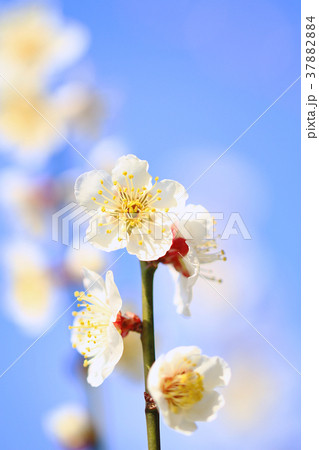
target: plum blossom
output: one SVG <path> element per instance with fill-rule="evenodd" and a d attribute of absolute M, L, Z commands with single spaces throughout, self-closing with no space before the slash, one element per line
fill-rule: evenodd
<path fill-rule="evenodd" d="M 228 385 L 231 374 L 230 368 L 224 360 L 219 357 L 210 357 L 201 354 L 201 350 L 197 347 L 178 347 L 159 357 L 152 366 L 149 372 L 147 384 L 149 392 L 168 426 L 181 433 L 188 435 L 194 432 L 197 428 L 196 421 L 208 422 L 215 419 L 217 411 L 224 406 L 224 397 L 215 390 L 216 387 L 223 387 Z"/>
<path fill-rule="evenodd" d="M 122 305 L 122 301 L 113 277 L 113 273 L 108 270 L 104 281 L 101 276 L 94 272 L 84 268 L 84 276 L 83 283 L 87 293 L 75 291 L 78 302 L 78 307 L 84 308 L 80 311 L 73 311 L 74 318 L 73 326 L 68 327 L 72 330 L 71 335 L 71 341 L 73 345 L 84 357 L 84 367 L 88 367 L 88 383 L 95 387 L 100 385 L 112 372 L 115 366 L 121 357 L 123 352 L 123 340 L 121 335 L 114 323 L 120 310 Z"/>
<path fill-rule="evenodd" d="M 209 213 L 203 206 L 189 204 L 183 210 L 181 218 L 176 220 L 172 228 L 174 237 L 171 247 L 165 255 L 157 261 L 169 265 L 172 276 L 176 284 L 176 289 L 174 297 L 174 302 L 178 313 L 186 316 L 190 316 L 190 304 L 192 300 L 193 292 L 193 287 L 200 275 L 215 281 L 222 281 L 216 279 L 209 268 L 205 270 L 206 265 L 217 260 L 226 260 L 225 254 L 223 250 L 217 251 L 217 245 L 216 240 L 213 236 L 214 230 L 214 220 Z M 185 214 L 188 218 L 184 226 L 188 237 L 184 237 L 180 224 Z"/>
<path fill-rule="evenodd" d="M 140 260 L 151 261 L 163 256 L 169 249 L 172 243 L 173 235 L 171 228 L 171 220 L 167 213 L 184 205 L 187 195 L 183 186 L 174 180 L 163 180 L 159 182 L 157 176 L 153 185 L 151 176 L 148 172 L 148 163 L 138 158 L 134 155 L 127 155 L 119 158 L 112 171 L 112 175 L 102 170 L 95 170 L 82 174 L 75 182 L 75 195 L 79 204 L 85 206 L 88 211 L 96 211 L 91 220 L 89 228 L 90 232 L 96 227 L 94 234 L 89 237 L 91 245 L 106 251 L 112 251 L 126 247 L 129 253 L 137 256 Z"/>
<path fill-rule="evenodd" d="M 84 276 L 83 283 L 86 291 L 76 291 L 74 294 L 79 302 L 78 306 L 82 310 L 73 312 L 74 320 L 73 326 L 69 326 L 71 333 L 71 340 L 73 347 L 77 349 L 84 357 L 84 367 L 88 367 L 88 383 L 95 387 L 100 385 L 113 371 L 115 366 L 121 358 L 123 351 L 123 339 L 131 330 L 140 333 L 142 328 L 141 320 L 134 314 L 130 312 L 121 314 L 122 300 L 114 280 L 112 270 L 106 273 L 105 280 L 97 273 L 85 268 L 83 270 Z"/>

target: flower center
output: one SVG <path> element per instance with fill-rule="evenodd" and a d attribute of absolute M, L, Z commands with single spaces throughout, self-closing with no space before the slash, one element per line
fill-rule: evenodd
<path fill-rule="evenodd" d="M 151 214 L 157 211 L 156 202 L 161 200 L 160 194 L 162 189 L 153 190 L 158 182 L 158 177 L 155 178 L 155 184 L 148 188 L 144 186 L 141 188 L 134 186 L 134 175 L 129 175 L 126 171 L 122 173 L 125 178 L 125 185 L 121 185 L 118 181 L 114 181 L 114 186 L 112 190 L 106 187 L 103 180 L 100 181 L 102 189 L 98 191 L 99 198 L 92 197 L 92 200 L 101 208 L 101 212 L 112 218 L 106 223 L 100 223 L 99 226 L 107 226 L 106 233 L 111 233 L 120 223 L 122 231 L 131 234 L 132 230 L 137 227 L 141 229 L 141 233 L 151 234 L 150 226 L 154 221 Z M 138 244 L 142 245 L 143 238 Z M 165 212 L 168 212 L 168 208 L 165 208 Z"/>
<path fill-rule="evenodd" d="M 170 408 L 174 413 L 178 413 L 179 409 L 187 409 L 202 399 L 204 390 L 203 383 L 203 376 L 197 372 L 192 370 L 188 370 L 177 374 L 172 377 L 165 378 L 162 385 L 162 391 L 166 400 L 167 400 Z"/>
<path fill-rule="evenodd" d="M 133 213 L 139 213 L 143 211 L 144 207 L 144 206 L 140 201 L 136 200 L 129 201 L 125 200 L 122 204 L 123 211 L 126 213 L 132 214 Z"/>

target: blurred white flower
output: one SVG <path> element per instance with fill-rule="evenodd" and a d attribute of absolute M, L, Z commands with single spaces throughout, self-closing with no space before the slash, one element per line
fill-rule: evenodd
<path fill-rule="evenodd" d="M 117 370 L 123 373 L 127 379 L 128 377 L 137 381 L 143 380 L 143 356 L 141 342 L 141 337 L 140 333 L 132 332 L 129 332 L 123 341 L 124 345 L 124 349 L 123 354 L 117 366 Z M 133 303 L 126 303 L 123 309 L 126 311 L 131 311 L 135 309 L 136 305 Z M 155 340 L 158 342 L 158 339 Z"/>
<path fill-rule="evenodd" d="M 0 93 L 1 97 L 0 116 L 0 137 L 2 150 L 13 150 L 13 156 L 20 161 L 34 166 L 41 163 L 44 163 L 52 152 L 59 149 L 63 143 L 63 139 L 59 133 L 66 136 L 68 129 L 68 123 L 60 106 L 52 94 L 38 88 L 34 89 L 31 85 L 21 88 L 22 96 L 10 88 L 3 89 Z"/>
<path fill-rule="evenodd" d="M 141 344 L 141 336 L 137 333 L 129 333 L 124 340 L 124 348 L 123 355 L 119 362 L 117 369 L 123 373 L 126 378 L 134 379 L 140 382 L 141 379 L 143 379 L 143 358 Z"/>
<path fill-rule="evenodd" d="M 95 432 L 89 415 L 86 409 L 80 405 L 76 404 L 65 404 L 49 412 L 44 419 L 44 428 L 50 437 L 58 442 L 58 444 L 68 449 L 81 449 L 93 444 L 95 440 Z"/>
<path fill-rule="evenodd" d="M 79 24 L 71 23 L 65 23 L 63 18 L 57 11 L 43 5 L 28 4 L 22 6 L 10 8 L 1 12 L 0 27 L 0 59 L 1 73 L 13 84 L 21 80 L 25 82 L 27 78 L 43 77 L 61 70 L 75 62 L 84 52 L 88 45 L 89 38 L 87 30 Z"/>
<path fill-rule="evenodd" d="M 102 272 L 105 267 L 107 262 L 105 256 L 106 255 L 88 244 L 84 245 L 82 244 L 80 249 L 75 249 L 71 247 L 68 247 L 64 258 L 64 275 L 68 280 L 73 281 L 78 281 L 82 278 L 81 273 L 83 267 L 86 266 L 91 270 L 98 273 Z"/>
<path fill-rule="evenodd" d="M 2 171 L 0 186 L 0 202 L 6 210 L 6 217 L 10 222 L 10 226 L 16 231 L 22 230 L 42 238 L 48 231 L 52 218 L 52 213 L 56 211 L 59 200 L 58 184 L 56 180 L 49 175 L 44 175 L 36 176 L 28 174 L 24 171 L 12 168 Z"/>
<path fill-rule="evenodd" d="M 234 431 L 243 433 L 262 425 L 266 419 L 267 415 L 274 415 L 273 409 L 280 398 L 285 395 L 284 390 L 286 390 L 290 380 L 286 376 L 287 385 L 283 390 L 284 377 L 283 373 L 275 365 L 265 360 L 265 355 L 261 355 L 257 348 L 252 347 L 249 351 L 237 353 L 232 361 L 233 380 L 225 395 L 228 407 L 223 418 L 224 423 L 231 427 Z"/>
<path fill-rule="evenodd" d="M 84 268 L 84 278 L 83 283 L 87 293 L 81 292 L 74 292 L 79 302 L 78 306 L 83 308 L 81 311 L 72 313 L 75 317 L 73 326 L 68 327 L 72 330 L 71 335 L 71 341 L 73 345 L 84 357 L 84 367 L 88 367 L 88 383 L 95 387 L 100 385 L 112 372 L 122 355 L 123 351 L 123 339 L 120 332 L 114 323 L 116 321 L 122 305 L 122 301 L 116 285 L 114 281 L 112 272 L 108 271 L 104 281 L 102 277 L 96 273 Z"/>
<path fill-rule="evenodd" d="M 82 82 L 75 82 L 64 85 L 56 91 L 56 97 L 60 103 L 60 106 L 64 114 L 68 121 L 70 129 L 78 134 L 94 138 L 98 137 L 101 131 L 103 120 L 107 118 L 105 100 L 101 92 L 90 85 Z"/>
<path fill-rule="evenodd" d="M 231 374 L 230 369 L 224 360 L 218 357 L 210 357 L 201 354 L 201 350 L 197 347 L 178 347 L 159 357 L 152 366 L 149 372 L 147 384 L 149 392 L 168 426 L 184 434 L 190 434 L 197 429 L 195 422 L 200 421 L 210 421 L 216 418 L 216 413 L 224 404 L 224 398 L 213 389 L 220 386 L 226 386 L 229 382 Z"/>
<path fill-rule="evenodd" d="M 190 316 L 190 311 L 189 307 L 192 300 L 193 292 L 193 287 L 200 274 L 209 279 L 219 281 L 213 276 L 212 271 L 203 267 L 203 266 L 218 260 L 226 260 L 223 250 L 217 251 L 217 244 L 214 236 L 214 220 L 209 213 L 203 206 L 188 204 L 181 213 L 180 220 L 176 220 L 173 229 L 174 237 L 171 248 L 168 251 L 158 262 L 170 265 L 170 271 L 176 284 L 176 288 L 174 300 L 178 313 L 183 315 Z M 185 238 L 179 228 L 182 221 L 185 221 L 184 215 L 188 216 L 183 226 L 188 234 Z"/>
<path fill-rule="evenodd" d="M 84 206 L 89 210 L 97 212 L 91 220 L 89 230 L 94 229 L 94 225 L 98 224 L 95 235 L 89 238 L 92 245 L 106 251 L 111 251 L 126 247 L 128 252 L 135 255 L 141 260 L 147 261 L 154 260 L 165 254 L 171 245 L 173 237 L 170 218 L 165 214 L 172 208 L 184 203 L 187 196 L 184 186 L 172 180 L 164 180 L 158 183 L 158 177 L 154 178 L 156 183 L 152 186 L 152 179 L 148 172 L 148 163 L 132 155 L 120 157 L 112 171 L 112 176 L 102 170 L 97 170 L 84 173 L 75 182 L 75 195 L 79 204 Z"/>
<path fill-rule="evenodd" d="M 16 241 L 10 245 L 5 253 L 6 268 L 9 273 L 7 298 L 4 304 L 11 318 L 26 331 L 33 334 L 36 334 L 44 329 L 48 324 L 53 315 L 55 308 L 58 295 L 55 284 L 53 273 L 43 252 L 40 247 L 29 242 L 24 242 Z"/>

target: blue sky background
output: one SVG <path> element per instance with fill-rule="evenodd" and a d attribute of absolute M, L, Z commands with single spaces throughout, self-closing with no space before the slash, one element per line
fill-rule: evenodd
<path fill-rule="evenodd" d="M 105 125 L 104 136 L 120 136 L 133 154 L 149 161 L 151 175 L 178 180 L 187 187 L 300 76 L 300 4 L 296 1 L 208 1 L 127 0 L 84 2 L 69 0 L 58 4 L 67 19 L 79 21 L 89 29 L 91 36 L 90 49 L 82 62 L 68 72 L 67 76 L 80 79 L 94 75 L 94 81 L 109 100 L 110 118 Z M 216 273 L 222 276 L 224 283 L 217 288 L 293 366 L 300 370 L 300 88 L 299 80 L 189 191 L 190 202 L 202 204 L 211 211 L 240 213 L 251 235 L 251 241 L 235 235 L 222 245 L 228 256 L 228 262 L 216 265 Z M 159 267 L 155 283 L 155 310 L 158 335 L 157 353 L 165 352 L 178 345 L 199 345 L 205 354 L 224 356 L 234 371 L 229 391 L 225 390 L 226 405 L 215 422 L 201 425 L 192 437 L 184 437 L 162 425 L 163 450 L 177 447 L 226 450 L 296 450 L 300 448 L 300 376 L 217 292 L 200 282 L 195 292 L 191 320 L 177 316 L 172 305 L 173 284 L 165 267 Z M 74 375 L 76 356 L 69 343 L 68 325 L 72 317 L 67 314 L 0 379 L 1 401 L 1 442 L 5 450 L 59 448 L 43 433 L 42 420 L 46 412 L 66 401 L 91 401 L 104 402 L 105 418 L 99 418 L 109 449 L 146 448 L 143 412 L 143 384 L 119 369 L 97 390 L 87 389 Z M 1 373 L 33 342 L 34 337 L 26 336 L 3 312 L 0 316 L 0 327 L 2 338 Z M 140 284 L 138 262 L 126 254 L 113 268 L 122 297 L 136 304 L 139 313 Z M 90 168 L 73 149 L 66 145 L 62 151 L 53 156 L 45 168 L 39 169 L 56 176 L 68 168 L 75 168 L 78 174 Z M 60 244 L 49 241 L 42 244 L 49 259 L 58 261 L 64 250 Z M 57 308 L 57 317 L 73 299 L 71 293 L 63 292 Z M 74 138 L 72 142 L 83 154 L 88 155 L 92 143 Z M 1 225 L 3 245 L 14 238 L 5 219 Z M 16 164 L 7 154 L 3 159 L 2 169 Z"/>

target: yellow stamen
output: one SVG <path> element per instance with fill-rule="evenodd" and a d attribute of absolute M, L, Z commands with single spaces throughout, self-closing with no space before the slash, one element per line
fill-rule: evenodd
<path fill-rule="evenodd" d="M 167 400 L 169 407 L 173 413 L 178 413 L 180 409 L 189 409 L 194 404 L 200 401 L 203 397 L 204 388 L 203 383 L 203 376 L 197 372 L 192 370 L 188 370 L 177 374 L 174 376 L 165 378 L 162 385 L 162 391 L 166 400 Z"/>

